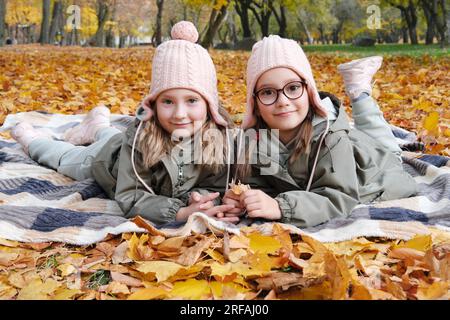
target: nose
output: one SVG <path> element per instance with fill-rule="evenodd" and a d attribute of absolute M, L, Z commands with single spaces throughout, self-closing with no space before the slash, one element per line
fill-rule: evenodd
<path fill-rule="evenodd" d="M 284 93 L 285 92 L 279 92 L 278 98 L 276 102 L 276 105 L 280 107 L 288 105 L 290 102 L 289 100 Z"/>
<path fill-rule="evenodd" d="M 182 104 L 177 104 L 177 105 L 174 111 L 173 117 L 176 119 L 182 119 L 186 117 L 187 115 L 187 111 L 185 105 L 181 103 Z"/>

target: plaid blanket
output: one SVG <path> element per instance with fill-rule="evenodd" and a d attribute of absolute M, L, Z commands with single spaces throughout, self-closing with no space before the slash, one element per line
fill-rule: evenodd
<path fill-rule="evenodd" d="M 253 225 L 265 234 L 270 234 L 274 223 L 247 220 L 235 226 L 212 219 L 201 213 L 193 214 L 185 224 L 173 223 L 157 228 L 149 222 L 142 219 L 129 220 L 124 218 L 121 209 L 115 201 L 107 198 L 103 191 L 93 179 L 75 181 L 37 163 L 26 155 L 19 144 L 9 138 L 8 132 L 15 123 L 25 120 L 31 122 L 35 127 L 47 130 L 57 139 L 61 139 L 63 133 L 80 122 L 85 115 L 64 115 L 33 111 L 19 114 L 8 115 L 0 131 L 0 238 L 28 242 L 41 242 L 54 241 L 80 245 L 88 245 L 102 240 L 109 234 L 115 235 L 126 232 L 150 232 L 173 236 L 186 235 L 192 232 L 201 233 L 211 231 L 219 233 L 226 232 L 237 234 L 242 226 Z M 392 126 L 394 134 L 405 151 L 403 155 L 404 167 L 415 179 L 419 185 L 419 192 L 417 196 L 409 198 L 357 206 L 347 218 L 336 219 L 312 228 L 300 229 L 290 225 L 283 225 L 293 233 L 307 234 L 323 242 L 334 242 L 348 240 L 362 236 L 384 237 L 394 239 L 409 239 L 418 234 L 426 234 L 430 232 L 427 226 L 433 226 L 450 232 L 450 158 L 410 152 L 420 150 L 423 146 L 417 142 L 414 133 Z M 112 125 L 123 131 L 134 118 L 121 115 L 112 115 L 111 120 Z"/>

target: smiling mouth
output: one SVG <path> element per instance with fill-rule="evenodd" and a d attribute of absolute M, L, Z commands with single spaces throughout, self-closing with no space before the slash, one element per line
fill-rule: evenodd
<path fill-rule="evenodd" d="M 173 123 L 174 126 L 186 126 L 192 123 Z"/>
<path fill-rule="evenodd" d="M 287 112 L 281 112 L 274 115 L 276 116 L 285 116 L 295 112 L 297 111 L 285 111 Z"/>

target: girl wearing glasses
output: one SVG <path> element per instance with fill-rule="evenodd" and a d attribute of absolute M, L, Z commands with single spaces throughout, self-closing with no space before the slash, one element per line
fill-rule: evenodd
<path fill-rule="evenodd" d="M 370 97 L 372 77 L 381 65 L 381 56 L 357 60 L 337 67 L 344 78 L 347 94 L 351 97 L 355 129 L 351 128 L 344 109 L 335 96 L 317 91 L 310 65 L 302 49 L 295 41 L 270 35 L 254 45 L 247 69 L 247 108 L 242 127 L 246 129 L 278 129 L 279 137 L 270 139 L 263 135 L 259 135 L 257 147 L 253 149 L 245 148 L 246 160 L 252 159 L 264 160 L 265 166 L 260 161 L 254 164 L 237 165 L 236 177 L 244 182 L 252 181 L 252 188 L 238 196 L 228 190 L 223 199 L 224 204 L 232 204 L 237 207 L 227 212 L 225 216 L 241 215 L 245 212 L 251 218 L 260 218 L 294 224 L 299 227 L 315 226 L 331 219 L 348 215 L 357 204 L 378 200 L 386 200 L 408 197 L 416 193 L 416 184 L 410 175 L 403 170 L 398 146 L 393 135 L 374 100 Z M 265 174 L 267 161 L 278 169 L 276 174 Z M 270 185 L 270 192 L 258 191 L 258 185 Z M 276 149 L 279 144 L 279 154 L 275 156 L 264 151 Z M 238 152 L 244 150 L 243 145 L 238 143 Z M 266 148 L 259 148 L 264 143 Z"/>

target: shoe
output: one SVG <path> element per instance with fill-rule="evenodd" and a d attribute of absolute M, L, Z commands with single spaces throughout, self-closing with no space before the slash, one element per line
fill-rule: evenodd
<path fill-rule="evenodd" d="M 64 136 L 64 140 L 72 144 L 77 145 L 81 145 L 90 144 L 95 141 L 95 136 L 98 130 L 102 128 L 110 126 L 110 111 L 107 107 L 103 106 L 98 106 L 90 111 L 86 116 L 81 123 L 67 131 Z"/>
<path fill-rule="evenodd" d="M 38 138 L 53 139 L 51 135 L 45 132 L 35 129 L 30 123 L 26 122 L 20 122 L 12 128 L 10 133 L 12 138 L 16 140 L 23 148 L 28 155 L 28 148 L 30 143 Z"/>
<path fill-rule="evenodd" d="M 343 78 L 345 87 L 345 91 L 352 101 L 359 97 L 361 93 L 365 92 L 370 95 L 372 94 L 372 79 L 374 75 L 381 66 L 383 58 L 380 56 L 369 57 L 355 60 L 342 64 L 338 65 L 337 69 Z"/>

